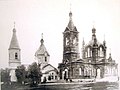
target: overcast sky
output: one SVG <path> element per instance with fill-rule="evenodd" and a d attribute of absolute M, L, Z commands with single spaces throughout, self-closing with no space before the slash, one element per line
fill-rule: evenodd
<path fill-rule="evenodd" d="M 70 4 L 71 2 L 71 10 L 73 14 L 73 20 L 74 24 L 79 32 L 79 44 L 80 54 L 81 52 L 82 39 L 84 38 L 86 44 L 90 41 L 92 36 L 92 32 L 91 30 L 93 26 L 93 24 L 96 29 L 96 33 L 98 40 L 102 43 L 104 39 L 104 34 L 107 46 L 107 58 L 109 55 L 110 49 L 111 47 L 112 58 L 116 60 L 116 62 L 120 63 L 120 10 L 120 0 L 0 0 L 0 67 L 4 68 L 9 66 L 8 65 L 8 50 L 9 46 L 12 36 L 12 32 L 14 25 L 14 20 L 16 23 L 15 27 L 16 27 L 17 32 L 17 36 L 21 50 L 21 62 L 24 64 L 30 64 L 35 61 L 35 56 L 34 56 L 36 51 L 39 47 L 40 45 L 41 33 L 43 33 L 44 43 L 50 55 L 50 62 L 53 66 L 58 67 L 58 63 L 62 62 L 63 44 L 63 36 L 62 31 L 63 33 L 69 21 Z"/>

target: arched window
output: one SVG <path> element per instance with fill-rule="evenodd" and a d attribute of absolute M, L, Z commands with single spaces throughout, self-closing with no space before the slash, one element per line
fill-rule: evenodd
<path fill-rule="evenodd" d="M 98 68 L 97 70 L 96 68 L 97 74 L 97 78 L 100 78 L 101 77 L 100 73 L 101 74 L 100 68 Z"/>
<path fill-rule="evenodd" d="M 89 51 L 87 51 L 88 53 L 88 57 L 90 57 L 91 53 L 90 55 L 91 51 L 90 53 L 90 48 L 86 49 Z"/>
<path fill-rule="evenodd" d="M 85 55 L 86 59 L 88 57 L 88 53 L 86 51 Z"/>
<path fill-rule="evenodd" d="M 47 57 L 45 57 L 45 62 L 47 62 Z"/>
<path fill-rule="evenodd" d="M 103 54 L 102 47 L 100 47 L 100 52 L 99 50 L 100 56 L 101 57 L 103 57 Z"/>
<path fill-rule="evenodd" d="M 15 53 L 15 59 L 18 59 L 18 55 L 19 54 Z"/>
<path fill-rule="evenodd" d="M 69 41 L 67 37 L 66 40 L 66 45 L 69 45 Z"/>
<path fill-rule="evenodd" d="M 92 73 L 92 69 L 93 68 L 89 67 L 89 74 L 91 77 Z"/>
<path fill-rule="evenodd" d="M 77 44 L 76 43 L 76 36 L 73 40 L 73 45 Z"/>
<path fill-rule="evenodd" d="M 90 52 L 91 56 L 92 58 L 92 50 L 90 51 L 91 53 Z"/>
<path fill-rule="evenodd" d="M 82 70 L 83 69 L 79 68 L 79 75 L 82 75 Z"/>
<path fill-rule="evenodd" d="M 100 50 L 98 50 L 98 56 L 100 56 Z"/>
<path fill-rule="evenodd" d="M 84 68 L 84 76 L 87 76 L 87 70 L 88 69 Z"/>

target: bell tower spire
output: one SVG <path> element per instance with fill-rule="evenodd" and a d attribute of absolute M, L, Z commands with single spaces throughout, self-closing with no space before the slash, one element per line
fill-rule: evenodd
<path fill-rule="evenodd" d="M 105 34 L 104 35 L 103 45 L 106 46 Z"/>
<path fill-rule="evenodd" d="M 95 25 L 95 21 L 93 21 L 93 25 L 92 32 L 92 40 L 95 40 L 96 38 L 96 32 Z"/>
<path fill-rule="evenodd" d="M 14 29 L 15 27 L 15 21 L 14 23 Z"/>
<path fill-rule="evenodd" d="M 69 14 L 70 20 L 72 19 L 72 15 L 71 8 L 71 2 L 70 4 L 70 10 Z"/>
<path fill-rule="evenodd" d="M 41 44 L 42 46 L 44 42 L 43 37 L 43 32 L 41 35 L 41 41 L 40 39 Z"/>
<path fill-rule="evenodd" d="M 20 49 L 19 45 L 16 34 L 15 23 L 14 24 L 13 33 L 11 41 L 9 48 L 10 49 L 16 49 L 14 48 L 19 49 Z"/>
<path fill-rule="evenodd" d="M 71 8 L 71 4 L 70 2 L 70 7 L 69 18 L 69 22 L 67 28 L 71 31 L 72 31 L 76 30 L 72 19 L 73 14 L 72 13 Z"/>
<path fill-rule="evenodd" d="M 43 32 L 41 35 L 41 39 L 43 39 Z"/>
<path fill-rule="evenodd" d="M 72 16 L 72 12 L 70 10 L 69 15 L 69 22 L 67 28 L 68 26 L 68 29 L 72 31 L 73 29 L 74 31 L 74 27 L 75 27 L 73 23 Z"/>
<path fill-rule="evenodd" d="M 96 30 L 93 25 L 92 32 L 92 39 L 93 41 L 96 37 Z"/>

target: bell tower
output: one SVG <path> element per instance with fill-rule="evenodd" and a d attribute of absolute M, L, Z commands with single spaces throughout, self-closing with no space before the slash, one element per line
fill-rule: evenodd
<path fill-rule="evenodd" d="M 15 73 L 15 69 L 18 68 L 16 67 L 21 65 L 21 50 L 19 46 L 19 45 L 16 34 L 15 23 L 14 24 L 13 33 L 10 45 L 8 50 L 9 52 L 9 62 L 10 74 L 10 78 L 11 82 L 16 82 L 17 80 Z"/>
<path fill-rule="evenodd" d="M 70 10 L 69 17 L 69 21 L 68 25 L 63 33 L 63 63 L 75 61 L 78 59 L 79 59 L 79 42 L 78 44 L 79 41 L 79 37 L 78 39 L 79 35 L 79 32 L 78 32 L 76 27 L 74 25 L 72 19 L 72 13 Z"/>

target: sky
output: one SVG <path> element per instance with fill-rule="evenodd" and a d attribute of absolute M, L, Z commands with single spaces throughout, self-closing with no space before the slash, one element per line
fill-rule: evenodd
<path fill-rule="evenodd" d="M 96 33 L 98 40 L 102 43 L 104 39 L 106 40 L 107 48 L 107 59 L 109 56 L 110 51 L 112 55 L 112 58 L 118 63 L 120 63 L 120 32 L 120 0 L 0 0 L 0 68 L 3 68 L 8 67 L 8 60 L 9 62 L 8 54 L 8 50 L 12 36 L 13 32 L 12 31 L 14 27 L 14 22 L 16 23 L 15 25 L 17 37 L 21 50 L 21 60 L 22 64 L 30 64 L 33 62 L 37 62 L 37 60 L 35 60 L 35 53 L 39 47 L 40 45 L 41 34 L 43 33 L 43 37 L 45 46 L 50 55 L 50 64 L 51 64 L 56 67 L 59 65 L 57 64 L 62 62 L 63 54 L 63 33 L 69 21 L 69 14 L 70 10 L 72 11 L 73 15 L 73 22 L 79 32 L 79 46 L 80 56 L 81 54 L 81 48 L 83 37 L 84 39 L 86 44 L 91 40 L 92 36 L 92 31 L 93 25 L 96 29 Z"/>

